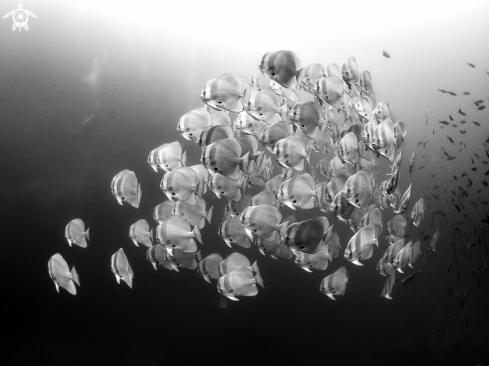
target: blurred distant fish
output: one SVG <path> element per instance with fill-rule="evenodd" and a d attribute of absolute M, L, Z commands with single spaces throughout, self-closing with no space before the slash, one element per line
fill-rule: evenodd
<path fill-rule="evenodd" d="M 383 56 L 387 58 L 388 58 L 392 57 L 388 54 L 390 53 L 387 53 L 384 49 L 383 52 Z"/>
<path fill-rule="evenodd" d="M 94 115 L 92 115 L 81 122 L 78 129 L 71 132 L 72 135 L 79 134 L 86 135 L 90 133 L 94 128 L 96 124 L 96 120 L 97 120 Z"/>
<path fill-rule="evenodd" d="M 421 270 L 419 270 L 408 276 L 401 281 L 404 287 L 406 287 L 415 277 Z"/>
<path fill-rule="evenodd" d="M 135 208 L 138 208 L 140 203 L 142 193 L 141 190 L 140 185 L 133 171 L 128 170 L 124 170 L 115 175 L 111 183 L 111 187 L 112 193 L 121 206 L 124 200 L 125 201 Z"/>
<path fill-rule="evenodd" d="M 335 300 L 334 295 L 338 296 L 339 295 L 344 295 L 346 290 L 346 286 L 348 281 L 348 272 L 344 266 L 343 266 L 330 275 L 324 278 L 321 283 L 320 287 L 320 291 L 327 296 L 333 300 Z"/>
<path fill-rule="evenodd" d="M 86 239 L 90 240 L 89 235 L 89 227 L 86 231 L 84 222 L 80 219 L 73 219 L 66 225 L 64 235 L 67 240 L 69 245 L 75 244 L 83 248 L 87 248 L 87 243 Z"/>
<path fill-rule="evenodd" d="M 410 176 L 412 173 L 412 171 L 414 167 L 416 159 L 416 153 L 414 150 L 413 152 L 410 159 L 408 168 L 409 170 Z M 419 146 L 419 143 L 418 144 Z"/>
<path fill-rule="evenodd" d="M 80 286 L 78 274 L 74 266 L 70 272 L 67 264 L 63 257 L 58 253 L 53 255 L 48 262 L 48 266 L 49 274 L 55 285 L 58 292 L 60 286 L 73 295 L 76 295 L 76 290 L 75 283 Z"/>
<path fill-rule="evenodd" d="M 132 282 L 134 275 L 133 271 L 122 248 L 121 247 L 118 251 L 111 256 L 111 267 L 112 271 L 116 278 L 118 285 L 121 279 L 132 289 Z"/>
<path fill-rule="evenodd" d="M 475 65 L 471 63 L 467 62 L 467 66 L 468 65 L 473 68 L 475 68 Z"/>
<path fill-rule="evenodd" d="M 435 233 L 432 238 L 432 239 L 430 243 L 430 249 L 434 251 L 438 243 L 440 236 L 440 232 L 438 228 L 437 229 Z"/>

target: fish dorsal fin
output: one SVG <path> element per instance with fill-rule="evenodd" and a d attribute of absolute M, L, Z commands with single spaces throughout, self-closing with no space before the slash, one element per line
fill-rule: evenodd
<path fill-rule="evenodd" d="M 258 267 L 257 261 L 255 261 L 252 266 L 251 268 L 255 273 L 255 277 L 256 283 L 257 283 L 262 287 L 264 288 L 264 285 L 263 280 L 261 276 L 260 271 Z"/>
<path fill-rule="evenodd" d="M 300 175 L 298 179 L 300 179 L 309 185 L 310 189 L 314 191 L 316 188 L 316 183 L 315 181 L 309 173 L 304 173 Z"/>
<path fill-rule="evenodd" d="M 198 225 L 197 225 L 193 228 L 192 233 L 194 234 L 194 238 L 201 244 L 203 244 L 201 234 Z"/>
<path fill-rule="evenodd" d="M 181 162 L 183 166 L 186 166 L 187 160 L 187 156 L 186 151 L 184 151 L 181 156 Z"/>

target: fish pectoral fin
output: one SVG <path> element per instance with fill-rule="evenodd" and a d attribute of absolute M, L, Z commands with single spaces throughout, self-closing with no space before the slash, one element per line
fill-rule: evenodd
<path fill-rule="evenodd" d="M 230 295 L 226 295 L 227 298 L 234 301 L 238 301 L 240 300 L 235 297 Z"/>
<path fill-rule="evenodd" d="M 330 299 L 335 300 L 334 296 L 332 295 L 334 294 L 328 293 L 327 295 Z"/>

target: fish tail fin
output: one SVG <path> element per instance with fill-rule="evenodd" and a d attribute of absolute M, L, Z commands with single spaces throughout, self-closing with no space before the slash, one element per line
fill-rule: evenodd
<path fill-rule="evenodd" d="M 252 159 L 255 163 L 255 165 L 260 171 L 263 170 L 263 164 L 265 156 L 265 152 L 263 151 L 259 151 L 255 154 L 252 154 Z"/>
<path fill-rule="evenodd" d="M 71 272 L 72 279 L 77 285 L 81 287 L 79 279 L 79 276 L 75 268 L 75 266 L 73 266 Z"/>
<path fill-rule="evenodd" d="M 248 183 L 249 179 L 248 175 L 244 174 L 243 173 L 242 178 L 241 190 L 244 194 L 245 193 L 248 187 Z"/>
<path fill-rule="evenodd" d="M 287 220 L 278 226 L 278 231 L 280 235 L 280 237 L 283 237 L 285 233 L 288 226 L 289 226 L 290 220 Z"/>
<path fill-rule="evenodd" d="M 194 237 L 200 244 L 204 244 L 203 243 L 200 231 L 197 225 L 196 225 L 192 231 L 193 235 L 194 233 Z"/>
<path fill-rule="evenodd" d="M 254 277 L 256 281 L 260 286 L 264 288 L 264 285 L 262 277 L 260 271 L 258 267 L 257 261 L 255 261 L 252 266 L 252 269 L 254 273 L 255 271 L 255 275 Z"/>
<path fill-rule="evenodd" d="M 249 174 L 254 170 L 254 164 L 253 160 L 250 160 L 250 152 L 247 152 L 246 154 L 241 157 L 241 163 L 243 170 L 244 173 Z"/>
<path fill-rule="evenodd" d="M 206 183 L 204 179 L 201 179 L 198 183 L 196 192 L 200 199 L 202 196 L 205 192 L 206 194 L 206 187 L 207 187 Z"/>
<path fill-rule="evenodd" d="M 298 70 L 297 79 L 297 88 L 299 88 L 300 84 L 301 86 L 305 77 L 306 71 L 306 67 L 304 67 Z"/>
<path fill-rule="evenodd" d="M 87 229 L 84 234 L 84 235 L 86 238 L 87 239 L 90 241 L 89 230 L 91 228 L 87 228 Z"/>
<path fill-rule="evenodd" d="M 285 103 L 280 107 L 279 108 L 279 114 L 282 120 L 287 120 L 288 107 L 287 103 Z"/>
<path fill-rule="evenodd" d="M 139 206 L 141 200 L 142 194 L 142 192 L 140 184 L 138 184 L 137 189 L 137 200 Z"/>
<path fill-rule="evenodd" d="M 199 230 L 203 229 L 205 225 L 205 217 L 202 217 L 201 221 L 200 219 L 196 226 L 198 226 Z"/>
<path fill-rule="evenodd" d="M 207 211 L 205 219 L 207 220 L 210 225 L 212 217 L 213 211 L 213 206 Z"/>
<path fill-rule="evenodd" d="M 181 156 L 181 162 L 183 166 L 186 166 L 187 160 L 187 156 L 186 151 L 184 151 Z"/>

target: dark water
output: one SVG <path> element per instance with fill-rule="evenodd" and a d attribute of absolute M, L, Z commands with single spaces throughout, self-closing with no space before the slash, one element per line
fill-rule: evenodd
<path fill-rule="evenodd" d="M 478 40 L 489 40 L 487 30 L 481 35 L 475 19 L 487 6 L 473 5 L 473 16 L 465 19 L 459 35 L 451 45 L 465 44 L 464 54 L 438 60 L 448 52 L 448 44 L 433 42 L 434 35 L 415 38 L 386 38 L 370 47 L 349 35 L 323 53 L 306 53 L 306 45 L 296 39 L 264 42 L 253 48 L 245 33 L 236 33 L 242 44 L 218 45 L 199 36 L 177 38 L 167 31 L 146 37 L 136 29 L 123 30 L 94 12 L 77 17 L 74 3 L 47 2 L 44 6 L 34 2 L 23 4 L 40 18 L 29 20 L 30 32 L 11 31 L 12 19 L 3 19 L 0 42 L 0 170 L 2 233 L 1 284 L 4 309 L 1 330 L 3 340 L 2 365 L 94 365 L 233 364 L 262 365 L 277 364 L 402 365 L 423 364 L 484 365 L 489 363 L 488 219 L 489 195 L 487 186 L 489 121 L 487 110 L 477 111 L 472 102 L 480 98 L 489 103 L 489 59 Z M 338 257 L 326 271 L 307 273 L 289 261 L 261 256 L 257 249 L 228 248 L 216 233 L 226 204 L 208 192 L 204 199 L 215 207 L 213 223 L 203 228 L 203 256 L 217 251 L 224 257 L 236 250 L 259 263 L 266 287 L 256 297 L 244 298 L 221 310 L 219 293 L 194 271 L 155 271 L 145 258 L 145 249 L 134 246 L 127 235 L 129 226 L 142 217 L 153 225 L 152 209 L 165 199 L 159 188 L 161 173 L 155 174 L 146 162 L 148 152 L 163 143 L 178 140 L 187 151 L 191 165 L 199 163 L 200 149 L 180 137 L 175 128 L 179 117 L 201 104 L 199 96 L 203 83 L 227 71 L 252 77 L 263 53 L 280 49 L 292 49 L 307 62 L 340 63 L 355 54 L 361 69 L 370 69 L 378 101 L 387 100 L 408 126 L 400 192 L 410 184 L 406 158 L 416 149 L 418 159 L 412 181 L 411 206 L 420 197 L 426 198 L 430 208 L 420 229 L 409 229 L 407 234 L 420 239 L 425 250 L 437 227 L 442 235 L 436 252 L 424 250 L 414 268 L 422 270 L 406 288 L 397 282 L 390 301 L 379 296 L 386 278 L 377 273 L 374 266 L 388 245 L 382 234 L 380 248 L 360 269 Z M 118 205 L 110 191 L 111 178 L 124 168 L 135 171 L 144 192 L 140 209 Z M 76 296 L 56 292 L 47 270 L 48 259 L 59 251 L 70 265 L 76 265 L 82 285 Z M 322 279 L 344 264 L 350 267 L 350 277 L 346 294 L 333 302 L 317 290 Z M 117 284 L 110 269 L 110 256 L 122 246 L 135 273 L 133 289 Z M 87 249 L 68 246 L 62 234 L 68 221 L 79 216 L 90 228 L 92 240 Z M 344 246 L 352 234 L 347 227 L 336 223 Z M 391 43 L 392 60 L 382 58 L 382 46 Z M 451 114 L 459 127 L 441 126 L 437 120 L 447 120 Z M 439 92 L 438 87 L 458 92 L 456 98 Z M 4 2 L 0 7 L 5 13 L 18 5 Z M 94 115 L 94 123 L 81 127 L 81 122 Z M 442 148 L 457 159 L 447 161 Z M 426 136 L 429 141 L 424 148 L 417 144 Z M 391 210 L 385 211 L 384 222 L 393 216 Z M 459 107 L 467 113 L 466 118 L 456 113 Z M 476 64 L 475 70 L 465 64 L 468 60 Z M 423 54 L 435 43 L 439 48 Z M 470 96 L 460 95 L 465 90 L 472 91 Z M 457 140 L 451 145 L 446 134 Z M 445 215 L 432 215 L 438 209 Z M 308 215 L 322 214 L 316 209 Z"/>

